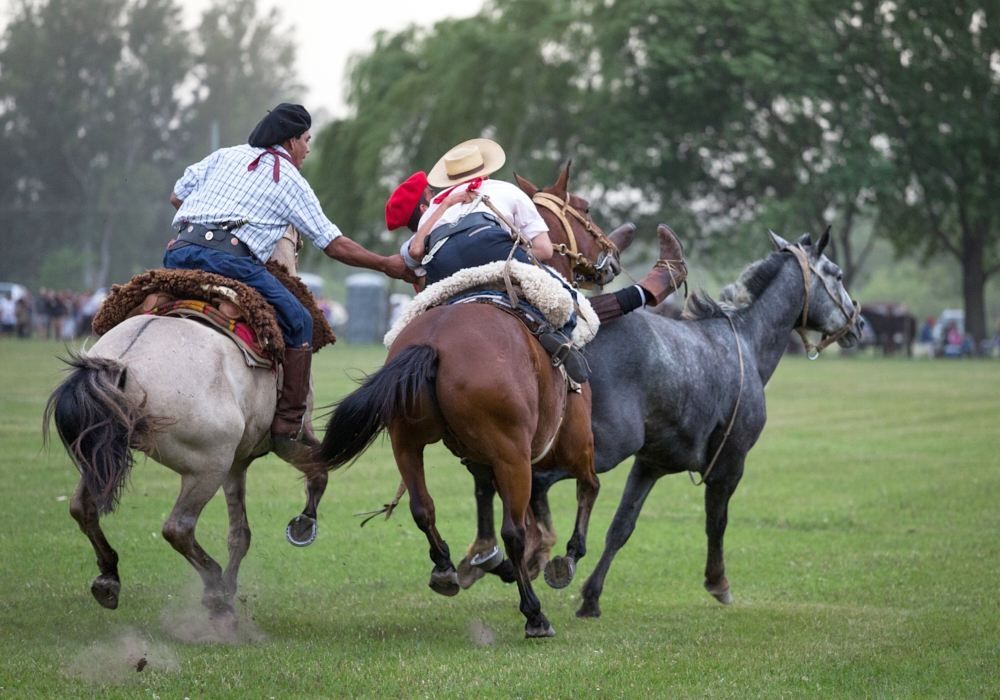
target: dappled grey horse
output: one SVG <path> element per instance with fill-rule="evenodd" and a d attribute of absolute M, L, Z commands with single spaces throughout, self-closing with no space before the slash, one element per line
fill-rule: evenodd
<path fill-rule="evenodd" d="M 242 351 L 229 337 L 197 321 L 182 318 L 138 315 L 121 323 L 100 338 L 88 352 L 70 358 L 71 374 L 54 392 L 46 409 L 45 429 L 53 415 L 58 432 L 82 475 L 69 510 L 95 549 L 100 574 L 90 588 L 96 600 L 107 609 L 117 608 L 121 586 L 117 556 L 100 527 L 99 516 L 112 512 L 124 488 L 134 459 L 130 448 L 138 449 L 181 476 L 181 492 L 162 530 L 163 536 L 199 573 L 205 586 L 202 601 L 214 619 L 234 625 L 238 568 L 251 543 L 245 505 L 246 470 L 252 461 L 271 450 L 270 428 L 280 384 L 272 370 L 249 367 Z M 229 517 L 228 562 L 225 572 L 194 538 L 200 512 L 221 487 L 225 495 Z M 294 272 L 298 235 L 291 226 L 285 238 L 279 241 L 272 258 Z M 314 475 L 307 485 L 312 518 L 326 482 L 326 475 Z"/>
<path fill-rule="evenodd" d="M 723 544 L 729 501 L 743 474 L 745 457 L 760 435 L 766 420 L 764 388 L 783 354 L 791 330 L 801 327 L 818 332 L 848 348 L 861 338 L 856 308 L 843 286 L 841 270 L 822 254 L 830 238 L 826 232 L 815 246 L 807 233 L 793 245 L 771 232 L 778 251 L 748 267 L 738 281 L 723 290 L 719 303 L 696 294 L 689 300 L 688 320 L 679 321 L 637 312 L 604 325 L 585 351 L 592 370 L 590 381 L 593 394 L 592 424 L 595 442 L 595 470 L 603 474 L 634 454 L 635 459 L 615 517 L 608 531 L 603 555 L 583 588 L 579 617 L 600 617 L 599 599 L 613 558 L 630 536 L 645 500 L 660 476 L 688 471 L 700 475 L 704 482 L 708 551 L 704 587 L 724 605 L 732 602 L 724 567 Z M 550 486 L 568 476 L 557 470 L 534 475 L 531 507 L 550 547 L 555 541 L 547 495 Z M 491 483 L 476 481 L 479 526 L 476 540 L 469 552 L 489 551 L 494 543 Z"/>

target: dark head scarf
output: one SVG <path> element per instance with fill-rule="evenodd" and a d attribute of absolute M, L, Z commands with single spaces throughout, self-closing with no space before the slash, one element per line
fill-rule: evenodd
<path fill-rule="evenodd" d="M 301 105 L 282 103 L 272 110 L 259 122 L 250 135 L 248 141 L 249 145 L 260 148 L 266 148 L 300 136 L 311 127 L 311 118 L 307 110 Z"/>

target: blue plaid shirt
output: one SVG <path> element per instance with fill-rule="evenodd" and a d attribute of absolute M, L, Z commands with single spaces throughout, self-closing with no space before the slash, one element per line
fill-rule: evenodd
<path fill-rule="evenodd" d="M 215 225 L 247 218 L 249 223 L 233 231 L 233 235 L 246 244 L 259 260 L 266 261 L 290 224 L 311 240 L 316 247 L 322 249 L 342 233 L 324 214 L 315 193 L 294 165 L 281 158 L 279 182 L 273 181 L 273 155 L 265 154 L 255 171 L 248 171 L 248 166 L 264 149 L 241 145 L 218 150 L 199 162 L 187 168 L 174 187 L 173 194 L 183 202 L 173 220 L 173 227 L 179 231 L 185 221 L 205 225 Z M 287 153 L 282 147 L 276 146 L 277 150 Z"/>

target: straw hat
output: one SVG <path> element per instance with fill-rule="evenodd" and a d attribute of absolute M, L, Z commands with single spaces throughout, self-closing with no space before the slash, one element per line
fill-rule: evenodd
<path fill-rule="evenodd" d="M 435 165 L 427 177 L 429 185 L 439 188 L 449 187 L 469 181 L 478 177 L 484 177 L 497 171 L 504 165 L 506 157 L 502 148 L 492 140 L 481 138 L 466 141 L 450 149 Z"/>

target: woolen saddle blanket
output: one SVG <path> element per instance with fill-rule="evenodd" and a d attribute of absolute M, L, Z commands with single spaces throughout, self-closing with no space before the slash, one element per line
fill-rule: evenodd
<path fill-rule="evenodd" d="M 578 311 L 578 322 L 571 339 L 580 348 L 593 338 L 599 327 L 599 320 L 586 297 L 579 295 L 577 301 L 549 271 L 530 264 L 511 260 L 510 265 L 511 282 L 522 290 L 527 303 L 536 308 L 553 327 L 560 328 L 567 322 L 574 311 Z M 427 287 L 409 302 L 384 339 L 385 346 L 390 349 L 393 342 L 406 325 L 426 310 L 445 304 L 471 290 L 488 290 L 504 292 L 506 288 L 504 273 L 507 262 L 500 261 L 481 266 L 464 269 L 449 277 Z"/>
<path fill-rule="evenodd" d="M 93 321 L 93 331 L 101 336 L 128 318 L 162 308 L 174 300 L 190 300 L 208 302 L 218 313 L 199 312 L 189 305 L 172 308 L 170 315 L 192 316 L 201 313 L 204 320 L 221 329 L 219 322 L 222 316 L 232 321 L 243 320 L 256 336 L 256 353 L 269 355 L 279 364 L 283 359 L 285 344 L 272 307 L 258 292 L 248 285 L 219 275 L 198 270 L 157 269 L 135 276 L 126 285 L 114 285 Z M 311 293 L 298 277 L 292 275 L 281 265 L 272 261 L 267 264 L 267 270 L 282 283 L 311 314 L 313 321 L 313 352 L 336 341 L 335 335 Z M 239 342 L 238 336 L 227 333 L 234 341 Z"/>

